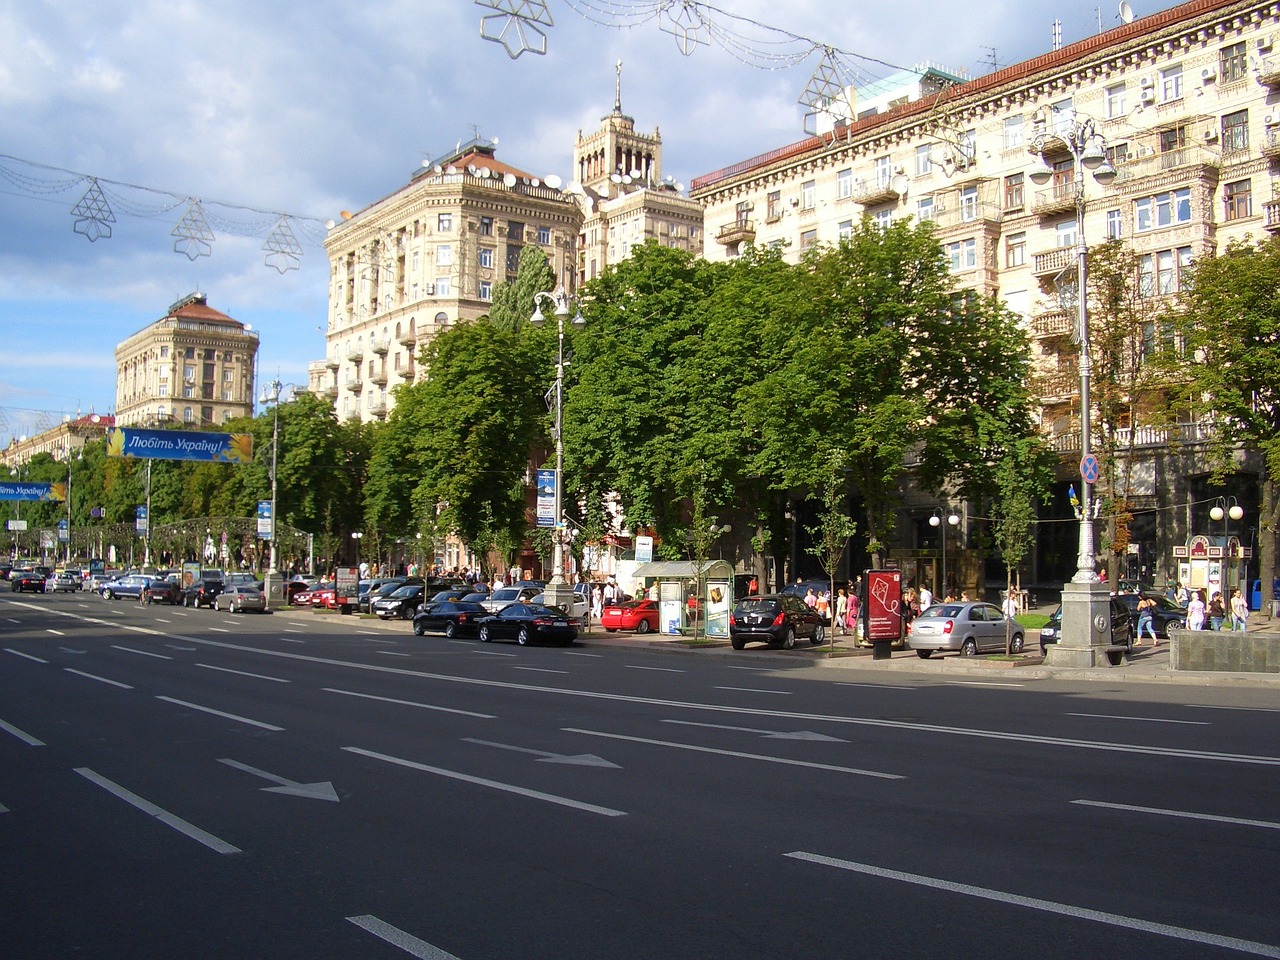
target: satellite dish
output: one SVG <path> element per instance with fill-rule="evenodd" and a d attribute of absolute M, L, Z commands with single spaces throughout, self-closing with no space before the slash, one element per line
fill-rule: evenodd
<path fill-rule="evenodd" d="M 638 169 L 632 169 L 630 172 L 631 177 L 634 179 L 639 179 L 641 176 L 641 171 Z"/>
<path fill-rule="evenodd" d="M 1122 1 L 1119 6 L 1119 17 L 1123 23 L 1128 24 L 1134 20 L 1134 12 L 1129 2 Z"/>
<path fill-rule="evenodd" d="M 594 209 L 595 201 L 589 196 L 584 193 L 581 198 L 581 204 L 585 210 L 589 213 Z"/>
<path fill-rule="evenodd" d="M 631 184 L 633 181 L 633 177 L 628 174 L 622 176 L 621 180 L 623 184 Z"/>
<path fill-rule="evenodd" d="M 98 414 L 94 414 L 90 416 L 90 421 L 95 424 L 101 422 L 101 418 Z"/>
<path fill-rule="evenodd" d="M 434 173 L 438 175 L 442 173 L 444 168 L 439 164 L 435 164 L 432 169 Z"/>
<path fill-rule="evenodd" d="M 543 178 L 543 182 L 549 187 L 553 189 L 559 189 L 562 185 L 562 180 L 558 175 L 552 174 Z"/>
<path fill-rule="evenodd" d="M 336 226 L 336 222 L 332 219 L 327 219 L 324 224 L 326 230 L 332 230 Z"/>
<path fill-rule="evenodd" d="M 608 197 L 610 193 L 610 186 L 608 181 L 602 181 L 598 187 L 598 192 L 601 197 Z"/>
<path fill-rule="evenodd" d="M 898 173 L 891 178 L 891 188 L 900 195 L 906 193 L 908 187 L 909 181 L 905 174 Z"/>
<path fill-rule="evenodd" d="M 535 187 L 539 187 L 541 185 L 541 181 L 537 178 L 531 178 L 530 182 L 531 186 Z"/>
<path fill-rule="evenodd" d="M 243 325 L 243 329 L 246 331 L 252 331 L 253 327 L 252 328 L 252 324 L 247 323 Z"/>
<path fill-rule="evenodd" d="M 474 176 L 478 176 L 478 171 L 474 164 L 469 164 L 466 169 L 468 174 Z"/>
<path fill-rule="evenodd" d="M 681 192 L 685 190 L 685 185 L 677 182 L 675 185 L 676 192 Z"/>
<path fill-rule="evenodd" d="M 585 194 L 585 191 L 582 185 L 579 181 L 573 180 L 565 188 L 565 192 L 576 195 Z"/>
<path fill-rule="evenodd" d="M 445 169 L 445 173 L 448 175 L 453 175 L 457 173 L 457 169 L 452 164 Z"/>
<path fill-rule="evenodd" d="M 509 173 L 504 174 L 503 179 L 504 184 L 508 187 L 513 187 L 516 183 L 517 178 L 513 174 Z"/>
<path fill-rule="evenodd" d="M 431 162 L 429 158 L 424 158 L 421 162 L 421 166 L 424 168 L 428 168 L 431 166 Z"/>
<path fill-rule="evenodd" d="M 350 220 L 353 215 L 350 211 L 344 210 L 340 212 L 340 217 L 344 220 Z"/>

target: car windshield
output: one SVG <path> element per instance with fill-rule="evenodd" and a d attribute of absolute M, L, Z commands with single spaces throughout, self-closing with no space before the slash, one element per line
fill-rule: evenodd
<path fill-rule="evenodd" d="M 921 614 L 921 618 L 953 618 L 959 616 L 963 609 L 963 605 L 955 604 L 935 604 Z"/>
<path fill-rule="evenodd" d="M 749 598 L 740 602 L 738 606 L 738 612 L 742 614 L 768 614 L 776 611 L 779 605 L 777 601 L 773 600 L 767 600 L 756 598 Z"/>
<path fill-rule="evenodd" d="M 508 588 L 495 591 L 490 598 L 496 601 L 514 600 L 519 598 L 521 590 L 517 589 Z"/>
<path fill-rule="evenodd" d="M 393 591 L 390 595 L 392 599 L 401 599 L 411 597 L 420 592 L 422 588 L 415 586 L 401 586 Z"/>
<path fill-rule="evenodd" d="M 488 594 L 481 592 L 468 594 L 462 598 L 463 601 L 470 602 L 478 602 L 488 597 Z"/>

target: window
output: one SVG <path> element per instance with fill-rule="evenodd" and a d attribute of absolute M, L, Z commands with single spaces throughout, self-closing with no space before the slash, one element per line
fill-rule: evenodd
<path fill-rule="evenodd" d="M 1075 119 L 1074 104 L 1073 99 L 1069 97 L 1051 104 L 1050 109 L 1052 117 L 1052 131 L 1057 134 L 1062 134 L 1068 132 L 1074 123 Z"/>
<path fill-rule="evenodd" d="M 1168 295 L 1180 292 L 1182 288 L 1182 278 L 1192 261 L 1190 245 L 1174 249 L 1159 251 L 1139 257 L 1139 292 L 1141 296 Z"/>
<path fill-rule="evenodd" d="M 411 266 L 411 270 L 415 273 L 420 269 L 420 251 L 416 250 L 412 253 Z"/>
<path fill-rule="evenodd" d="M 494 250 L 490 248 L 478 248 L 478 267 L 485 269 L 490 269 L 493 267 L 494 255 Z"/>
<path fill-rule="evenodd" d="M 1160 70 L 1159 75 L 1160 102 L 1165 103 L 1180 99 L 1183 95 L 1183 73 L 1181 64 L 1176 64 Z"/>
<path fill-rule="evenodd" d="M 480 217 L 478 233 L 483 236 L 493 236 L 493 218 L 485 216 Z"/>
<path fill-rule="evenodd" d="M 1248 110 L 1241 110 L 1223 116 L 1221 122 L 1222 150 L 1224 154 L 1248 150 Z"/>
<path fill-rule="evenodd" d="M 815 195 L 815 181 L 811 180 L 802 183 L 801 190 L 801 208 L 805 210 L 814 209 L 816 204 Z"/>
<path fill-rule="evenodd" d="M 1246 218 L 1252 215 L 1251 194 L 1251 183 L 1250 179 L 1247 179 L 1226 184 L 1223 191 L 1224 207 L 1224 220 L 1229 221 Z"/>
<path fill-rule="evenodd" d="M 1111 118 L 1120 118 L 1125 116 L 1127 109 L 1126 85 L 1121 83 L 1106 88 L 1106 117 Z"/>
<path fill-rule="evenodd" d="M 222 400 L 225 402 L 230 402 L 233 398 L 231 389 L 224 389 L 222 393 Z"/>
<path fill-rule="evenodd" d="M 959 193 L 960 211 L 961 221 L 970 222 L 978 218 L 978 188 L 974 186 L 962 188 Z"/>
<path fill-rule="evenodd" d="M 1006 267 L 1016 267 L 1023 266 L 1026 261 L 1026 232 L 1009 235 L 1006 239 L 1006 246 L 1005 253 Z"/>
<path fill-rule="evenodd" d="M 925 176 L 932 173 L 932 144 L 924 144 L 916 147 L 915 152 L 915 172 L 917 176 Z"/>
<path fill-rule="evenodd" d="M 513 221 L 508 221 L 507 236 L 509 240 L 516 242 L 522 242 L 524 237 L 524 223 Z"/>
<path fill-rule="evenodd" d="M 853 180 L 851 168 L 846 168 L 838 171 L 837 176 L 837 199 L 846 199 L 851 197 L 853 192 L 852 188 Z"/>
<path fill-rule="evenodd" d="M 1107 210 L 1106 218 L 1108 239 L 1120 239 L 1123 235 L 1123 230 L 1122 211 L 1118 209 Z"/>
<path fill-rule="evenodd" d="M 770 221 L 779 220 L 782 214 L 781 203 L 781 190 L 768 193 L 767 198 L 767 219 Z"/>
<path fill-rule="evenodd" d="M 1022 115 L 1005 118 L 1004 125 L 1004 149 L 1008 150 L 1021 148 L 1024 144 L 1024 125 Z"/>
<path fill-rule="evenodd" d="M 800 249 L 802 252 L 809 249 L 816 244 L 817 238 L 817 228 L 805 230 L 801 233 L 800 240 Z"/>
<path fill-rule="evenodd" d="M 551 241 L 551 229 L 547 226 L 539 226 L 537 229 L 537 242 L 541 245 L 550 245 Z"/>
<path fill-rule="evenodd" d="M 961 135 L 959 145 L 961 155 L 965 163 L 966 167 L 976 159 L 977 152 L 976 147 L 976 129 L 968 129 Z"/>
<path fill-rule="evenodd" d="M 187 347 L 184 351 L 184 357 L 187 359 L 195 359 L 195 347 Z"/>
<path fill-rule="evenodd" d="M 438 266 L 449 266 L 453 264 L 452 247 L 450 244 L 440 244 L 436 246 L 435 254 L 436 252 L 435 263 Z"/>
<path fill-rule="evenodd" d="M 1016 173 L 1004 177 L 1004 210 L 1019 210 L 1024 207 L 1025 197 L 1024 173 Z"/>
<path fill-rule="evenodd" d="M 976 268 L 976 239 L 970 238 L 946 244 L 945 251 L 951 272 L 958 272 L 964 270 Z"/>
<path fill-rule="evenodd" d="M 1180 189 L 1137 200 L 1135 204 L 1135 232 L 1142 232 L 1172 225 L 1190 222 L 1191 218 L 1190 195 L 1189 187 Z"/>
<path fill-rule="evenodd" d="M 919 221 L 931 221 L 935 219 L 935 201 L 933 196 L 927 196 L 920 198 L 917 202 L 916 216 Z"/>
<path fill-rule="evenodd" d="M 893 219 L 893 211 L 892 206 L 878 211 L 873 216 L 873 220 L 876 226 L 881 230 L 887 230 L 891 226 Z"/>
<path fill-rule="evenodd" d="M 1246 78 L 1248 66 L 1246 42 L 1241 41 L 1224 47 L 1220 51 L 1220 59 L 1219 66 L 1222 83 L 1228 83 Z"/>
<path fill-rule="evenodd" d="M 230 369 L 225 369 L 223 372 L 223 381 L 229 383 L 233 382 L 234 376 L 234 372 Z"/>
<path fill-rule="evenodd" d="M 522 248 L 517 246 L 508 246 L 506 254 L 506 269 L 508 273 L 514 274 L 518 272 L 519 261 Z M 610 259 L 613 259 L 613 248 L 611 244 L 610 251 Z"/>
<path fill-rule="evenodd" d="M 489 301 L 492 300 L 492 283 L 488 281 L 481 281 L 478 288 L 479 296 L 481 300 Z"/>
<path fill-rule="evenodd" d="M 169 347 L 166 345 L 162 345 L 160 348 L 160 358 L 167 358 L 169 355 Z"/>
<path fill-rule="evenodd" d="M 453 228 L 452 213 L 440 213 L 438 216 L 438 230 L 442 232 L 451 232 Z"/>
<path fill-rule="evenodd" d="M 158 385 L 157 392 L 159 396 L 164 397 L 168 396 L 169 390 L 169 385 L 167 381 L 161 381 Z"/>
<path fill-rule="evenodd" d="M 1076 246 L 1078 236 L 1076 219 L 1072 219 L 1058 223 L 1055 228 L 1055 244 L 1058 249 L 1071 248 Z"/>
<path fill-rule="evenodd" d="M 183 408 L 183 421 L 186 423 L 190 423 L 194 422 L 194 417 L 193 408 L 188 406 Z"/>
<path fill-rule="evenodd" d="M 188 381 L 194 381 L 195 377 L 195 367 L 191 365 L 186 365 L 184 368 L 184 379 Z"/>
<path fill-rule="evenodd" d="M 446 297 L 451 296 L 451 278 L 447 277 L 437 277 L 435 281 L 435 292 L 437 297 Z"/>
<path fill-rule="evenodd" d="M 891 180 L 891 174 L 890 157 L 887 155 L 874 158 L 875 182 L 878 187 L 888 186 Z"/>
<path fill-rule="evenodd" d="M 838 237 L 842 240 L 850 239 L 853 234 L 853 220 L 847 220 L 839 222 L 838 229 Z"/>
<path fill-rule="evenodd" d="M 751 219 L 752 203 L 749 201 L 740 201 L 736 204 L 735 211 L 735 223 L 740 226 L 745 226 L 749 224 Z"/>

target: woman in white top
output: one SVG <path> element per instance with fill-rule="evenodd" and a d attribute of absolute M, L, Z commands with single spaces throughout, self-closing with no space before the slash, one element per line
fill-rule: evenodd
<path fill-rule="evenodd" d="M 1248 603 L 1244 598 L 1241 591 L 1238 587 L 1233 593 L 1230 604 L 1232 618 L 1232 629 L 1243 632 L 1247 631 L 1247 621 L 1249 613 Z"/>
<path fill-rule="evenodd" d="M 1190 630 L 1202 630 L 1205 622 L 1206 608 L 1201 591 L 1197 590 L 1191 594 L 1187 609 L 1186 627 Z"/>

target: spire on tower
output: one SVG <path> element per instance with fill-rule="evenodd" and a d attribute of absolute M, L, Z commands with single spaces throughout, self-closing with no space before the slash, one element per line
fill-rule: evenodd
<path fill-rule="evenodd" d="M 620 58 L 616 63 L 615 96 L 614 113 L 620 115 L 621 113 L 621 103 L 620 90 L 622 61 Z"/>

